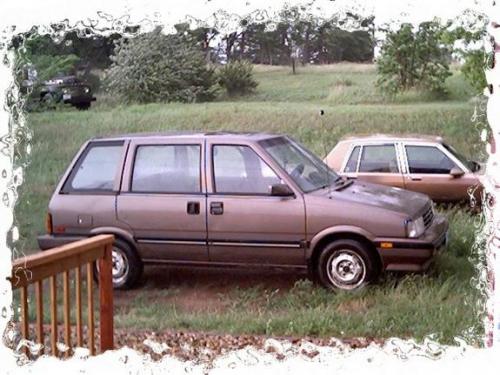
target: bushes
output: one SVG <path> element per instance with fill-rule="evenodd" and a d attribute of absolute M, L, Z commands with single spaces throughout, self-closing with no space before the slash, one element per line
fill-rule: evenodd
<path fill-rule="evenodd" d="M 128 40 L 120 40 L 115 47 L 114 54 L 111 58 L 113 62 L 106 76 L 106 85 L 110 92 L 125 102 L 137 102 L 141 103 L 178 101 L 185 102 L 194 102 L 210 100 L 215 96 L 215 89 L 216 77 L 213 70 L 207 67 L 204 57 L 200 49 L 188 35 L 180 34 L 164 35 L 159 27 L 152 32 L 143 34 Z"/>
<path fill-rule="evenodd" d="M 229 96 L 244 95 L 254 91 L 258 84 L 253 77 L 253 67 L 251 63 L 244 61 L 233 61 L 221 68 L 218 73 L 218 81 L 220 86 L 224 88 Z"/>
<path fill-rule="evenodd" d="M 422 22 L 415 31 L 412 24 L 403 24 L 397 31 L 389 32 L 381 49 L 381 54 L 377 61 L 377 69 L 379 77 L 377 83 L 380 88 L 391 94 L 407 91 L 415 88 L 441 94 L 445 93 L 445 80 L 450 74 L 448 62 L 451 52 L 449 48 L 442 43 L 443 26 L 434 21 L 431 22 Z"/>

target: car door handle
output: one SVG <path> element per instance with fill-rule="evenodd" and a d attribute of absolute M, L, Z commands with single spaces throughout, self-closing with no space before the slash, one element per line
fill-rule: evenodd
<path fill-rule="evenodd" d="M 223 202 L 211 202 L 210 207 L 210 213 L 213 215 L 222 215 L 224 210 L 223 207 Z"/>
<path fill-rule="evenodd" d="M 357 176 L 347 176 L 348 181 L 349 180 L 353 180 L 357 179 Z"/>
<path fill-rule="evenodd" d="M 187 214 L 192 215 L 198 215 L 200 212 L 200 203 L 198 202 L 188 202 L 187 205 Z"/>
<path fill-rule="evenodd" d="M 409 176 L 409 180 L 410 179 L 413 181 L 421 181 L 422 179 L 421 177 L 411 176 Z"/>

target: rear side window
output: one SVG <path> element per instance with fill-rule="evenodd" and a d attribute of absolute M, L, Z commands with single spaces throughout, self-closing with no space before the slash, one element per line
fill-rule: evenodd
<path fill-rule="evenodd" d="M 392 143 L 387 145 L 374 145 L 364 146 L 360 161 L 359 172 L 386 173 L 399 173 L 399 169 L 397 159 L 395 147 Z"/>
<path fill-rule="evenodd" d="M 344 172 L 356 172 L 358 159 L 360 150 L 360 146 L 356 146 L 353 150 L 345 167 Z"/>
<path fill-rule="evenodd" d="M 406 146 L 406 151 L 410 173 L 433 174 L 449 174 L 452 168 L 456 166 L 454 162 L 438 148 L 431 146 Z"/>
<path fill-rule="evenodd" d="M 83 153 L 75 166 L 63 188 L 63 192 L 80 191 L 112 191 L 115 179 L 122 156 L 123 150 L 123 142 L 103 142 L 101 143 L 90 144 L 88 148 Z"/>
<path fill-rule="evenodd" d="M 201 161 L 201 149 L 200 145 L 144 145 L 137 148 L 133 172 L 131 190 L 135 192 L 179 193 L 201 193 L 201 180 L 200 175 Z"/>

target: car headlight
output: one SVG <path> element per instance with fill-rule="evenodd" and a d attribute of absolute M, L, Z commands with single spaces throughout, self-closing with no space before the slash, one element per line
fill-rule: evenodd
<path fill-rule="evenodd" d="M 89 93 L 90 92 L 90 88 L 89 87 L 85 87 L 84 89 L 84 93 Z"/>
<path fill-rule="evenodd" d="M 62 92 L 65 94 L 69 92 L 70 91 L 66 88 L 65 88 L 61 90 L 63 91 Z"/>
<path fill-rule="evenodd" d="M 425 226 L 424 222 L 423 217 L 420 217 L 419 219 L 413 220 L 410 219 L 406 221 L 406 228 L 407 236 L 410 238 L 414 238 L 418 237 L 423 234 L 425 230 Z"/>

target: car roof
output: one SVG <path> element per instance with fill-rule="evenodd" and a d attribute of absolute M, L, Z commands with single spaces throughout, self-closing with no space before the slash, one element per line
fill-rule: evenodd
<path fill-rule="evenodd" d="M 182 131 L 180 132 L 155 132 L 133 133 L 109 136 L 96 137 L 91 139 L 91 141 L 111 141 L 116 140 L 149 139 L 153 138 L 158 139 L 180 138 L 185 139 L 196 139 L 212 137 L 218 138 L 229 139 L 236 141 L 261 141 L 261 140 L 279 137 L 283 137 L 285 135 L 260 132 L 239 132 L 225 131 L 203 132 L 196 132 Z"/>
<path fill-rule="evenodd" d="M 387 134 L 374 134 L 372 135 L 363 135 L 347 136 L 342 138 L 341 142 L 367 141 L 385 141 L 389 142 L 402 141 L 422 141 L 440 143 L 444 143 L 443 137 L 434 135 L 410 134 L 403 135 Z"/>

